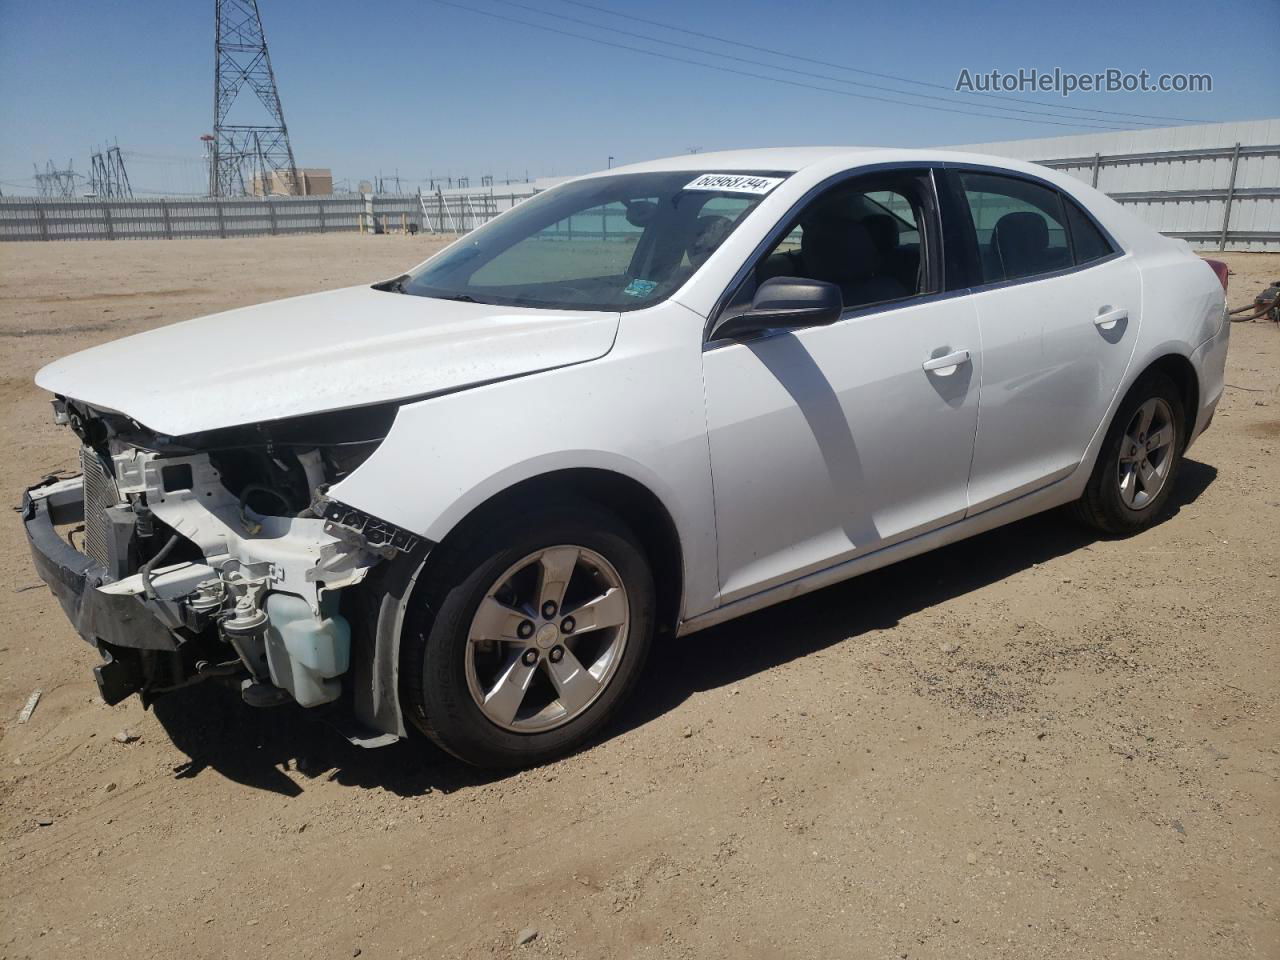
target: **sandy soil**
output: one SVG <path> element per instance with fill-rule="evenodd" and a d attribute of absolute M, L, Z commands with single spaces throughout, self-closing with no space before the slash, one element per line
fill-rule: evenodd
<path fill-rule="evenodd" d="M 153 712 L 98 702 L 89 671 L 95 660 L 34 574 L 16 515 L 0 529 L 0 957 L 528 957 L 1183 958 L 1280 956 L 1280 770 L 1277 680 L 1280 645 L 1280 329 L 1261 323 L 1234 327 L 1226 398 L 1213 428 L 1193 449 L 1165 522 L 1130 541 L 1101 541 L 1048 514 L 658 649 L 637 702 L 603 744 L 539 771 L 488 778 L 409 743 L 364 753 L 296 710 L 256 712 L 212 687 L 165 701 Z M 286 240 L 15 244 L 0 247 L 0 381 L 7 455 L 0 459 L 0 485 L 15 501 L 21 486 L 74 463 L 73 437 L 54 427 L 31 375 L 43 363 L 77 348 L 219 308 L 395 274 L 428 252 L 425 238 L 317 236 Z M 1232 302 L 1241 303 L 1280 272 L 1280 256 L 1233 255 Z M 35 687 L 46 691 L 29 724 L 14 720 Z M 514 945 L 522 928 L 537 929 L 532 943 Z"/>

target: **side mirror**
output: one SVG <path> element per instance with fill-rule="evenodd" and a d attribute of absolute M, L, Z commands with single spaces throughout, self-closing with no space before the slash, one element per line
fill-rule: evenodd
<path fill-rule="evenodd" d="M 840 288 L 834 284 L 810 279 L 787 277 L 777 277 L 766 280 L 757 288 L 750 310 L 722 320 L 712 331 L 711 340 L 717 340 L 741 337 L 770 329 L 793 329 L 828 325 L 837 321 L 843 312 L 843 303 Z"/>

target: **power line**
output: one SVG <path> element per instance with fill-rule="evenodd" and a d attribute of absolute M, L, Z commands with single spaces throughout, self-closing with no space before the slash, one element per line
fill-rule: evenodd
<path fill-rule="evenodd" d="M 140 187 L 135 189 L 135 194 L 142 196 L 152 196 L 160 198 L 195 198 L 204 199 L 208 198 L 208 190 L 194 191 L 178 191 L 167 189 Z"/>
<path fill-rule="evenodd" d="M 733 40 L 637 16 L 632 14 L 622 13 L 579 0 L 560 0 L 567 4 L 677 32 L 776 56 L 894 81 L 954 92 L 948 85 L 857 68 Z M 1067 104 L 1051 104 L 1036 100 L 1008 95 L 974 91 L 969 95 L 998 100 L 1004 100 L 1087 113 L 1101 113 L 1115 116 L 1139 118 L 1148 120 L 1196 123 L 1213 122 L 1195 119 L 1072 106 Z"/>
<path fill-rule="evenodd" d="M 147 161 L 176 163 L 176 162 L 197 164 L 207 167 L 207 158 L 193 157 L 188 155 L 158 154 L 132 150 L 123 150 L 122 153 L 126 158 Z"/>
<path fill-rule="evenodd" d="M 719 52 L 701 47 L 610 27 L 579 18 L 554 13 L 512 0 L 493 0 L 499 3 L 557 19 L 646 41 L 696 52 L 701 54 L 795 74 L 816 79 L 949 104 L 965 104 L 981 108 L 1039 117 L 1049 116 L 1078 122 L 1082 119 L 1096 119 L 1101 123 L 1112 123 L 1118 129 L 1135 126 L 1134 121 L 1126 124 L 1100 118 L 1080 118 L 1043 109 L 1033 110 L 1015 107 L 987 105 L 961 99 L 954 92 L 948 97 L 925 93 L 920 93 L 784 66 L 762 63 L 755 59 Z M 1156 125 L 1139 121 L 1137 125 Z"/>
<path fill-rule="evenodd" d="M 449 0 L 430 0 L 434 3 L 556 34 L 676 62 L 680 62 L 732 74 L 860 99 L 888 103 L 896 105 L 953 114 L 960 114 L 1027 123 L 1037 123 L 1076 128 L 1084 127 L 1093 129 L 1114 130 L 1115 126 L 1105 126 L 1098 123 L 1070 122 L 1009 116 L 900 100 L 832 88 L 695 60 L 598 38 L 466 6 Z"/>

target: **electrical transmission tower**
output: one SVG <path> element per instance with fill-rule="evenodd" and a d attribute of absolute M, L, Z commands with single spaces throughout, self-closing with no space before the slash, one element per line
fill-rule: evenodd
<path fill-rule="evenodd" d="M 75 194 L 75 181 L 78 175 L 74 172 L 73 163 L 69 159 L 67 168 L 63 169 L 56 168 L 52 160 L 46 162 L 46 167 L 43 173 L 36 167 L 34 177 L 37 186 L 38 196 L 45 199 L 66 198 L 73 198 Z"/>
<path fill-rule="evenodd" d="M 374 192 L 379 194 L 388 193 L 401 194 L 401 181 L 397 171 L 394 175 L 385 177 L 380 172 L 375 179 L 375 188 Z"/>
<path fill-rule="evenodd" d="M 94 195 L 103 198 L 133 198 L 132 190 L 120 149 L 117 145 L 102 151 L 95 152 L 91 156 L 90 186 Z"/>
<path fill-rule="evenodd" d="M 246 194 L 246 177 L 258 179 L 260 192 L 269 194 L 281 179 L 284 193 L 299 192 L 299 180 L 260 16 L 257 0 L 215 0 L 215 55 L 214 126 L 210 160 L 210 195 L 231 196 Z M 243 108 L 233 118 L 231 109 L 246 86 L 266 115 Z M 257 119 L 256 123 L 242 122 Z"/>

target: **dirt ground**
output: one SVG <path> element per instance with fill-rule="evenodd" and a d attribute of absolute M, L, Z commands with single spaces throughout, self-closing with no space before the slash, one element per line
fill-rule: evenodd
<path fill-rule="evenodd" d="M 1166 519 L 1133 540 L 1097 540 L 1057 514 L 1044 515 L 657 649 L 636 703 L 602 744 L 541 770 L 497 777 L 478 774 L 416 744 L 363 752 L 298 710 L 255 711 L 217 688 L 193 690 L 144 713 L 136 701 L 106 708 L 90 679 L 96 654 L 77 637 L 32 568 L 16 513 L 0 530 L 0 958 L 449 957 L 1251 958 L 1280 956 L 1280 675 L 1280 329 L 1258 322 L 1233 328 L 1227 392 L 1214 426 L 1191 451 Z M 0 246 L 0 382 L 6 447 L 0 485 L 15 503 L 23 486 L 76 462 L 73 436 L 51 424 L 46 397 L 30 381 L 39 365 L 78 348 L 217 309 L 397 274 L 431 249 L 427 238 L 312 236 L 275 240 L 22 244 Z M 1280 256 L 1233 255 L 1232 302 L 1242 303 L 1280 273 Z M 15 719 L 35 687 L 45 692 L 28 724 Z"/>

